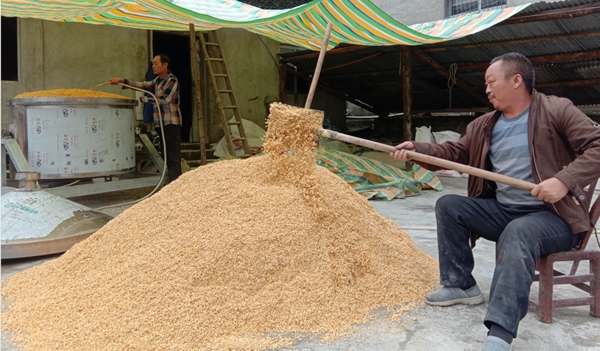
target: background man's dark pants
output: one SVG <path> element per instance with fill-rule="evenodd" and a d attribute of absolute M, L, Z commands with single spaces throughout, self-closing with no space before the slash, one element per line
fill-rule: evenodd
<path fill-rule="evenodd" d="M 540 256 L 571 249 L 579 243 L 581 236 L 573 234 L 568 224 L 557 215 L 545 207 L 539 208 L 520 206 L 505 206 L 492 199 L 477 199 L 454 195 L 445 195 L 436 202 L 436 216 L 438 231 L 438 245 L 440 272 L 440 283 L 445 286 L 467 289 L 477 284 L 472 275 L 474 261 L 469 240 L 470 232 L 497 243 L 498 247 L 498 257 L 491 285 L 489 307 L 484 322 L 489 329 L 494 322 L 516 336 L 519 322 L 527 314 L 530 288 L 535 274 L 535 266 Z"/>
<path fill-rule="evenodd" d="M 175 180 L 182 174 L 181 165 L 181 153 L 180 149 L 181 139 L 181 125 L 167 124 L 164 128 L 165 140 L 167 156 L 167 165 L 169 180 L 171 182 Z M 158 134 L 162 136 L 159 128 L 156 128 Z"/>

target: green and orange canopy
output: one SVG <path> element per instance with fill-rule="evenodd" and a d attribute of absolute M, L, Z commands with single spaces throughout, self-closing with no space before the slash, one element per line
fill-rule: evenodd
<path fill-rule="evenodd" d="M 436 43 L 473 34 L 496 24 L 516 14 L 528 5 L 467 14 L 439 21 L 409 26 L 399 23 L 368 0 L 315 0 L 298 7 L 282 10 L 266 10 L 233 0 L 29 0 L 1 0 L 2 16 L 34 18 L 62 22 L 75 22 L 153 30 L 178 31 L 189 31 L 189 24 L 193 23 L 197 30 L 212 30 L 224 27 L 231 28 L 242 28 L 268 37 L 280 42 L 315 50 L 319 49 L 328 22 L 333 23 L 329 49 L 341 43 L 360 45 L 415 45 Z"/>

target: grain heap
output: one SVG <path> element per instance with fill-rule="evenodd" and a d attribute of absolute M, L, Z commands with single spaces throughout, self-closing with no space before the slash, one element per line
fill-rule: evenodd
<path fill-rule="evenodd" d="M 369 319 L 369 313 L 378 307 L 402 305 L 418 300 L 435 285 L 437 278 L 436 262 L 419 250 L 410 238 L 391 221 L 380 216 L 365 199 L 331 172 L 310 162 L 315 137 L 314 128 L 323 117 L 313 111 L 273 103 L 265 143 L 266 156 L 220 162 L 188 172 L 150 198 L 125 211 L 88 239 L 76 245 L 61 257 L 7 279 L 2 287 L 3 304 L 2 327 L 10 331 L 22 351 L 40 350 L 256 350 L 294 346 L 294 338 L 306 333 L 330 339 Z"/>
<path fill-rule="evenodd" d="M 123 99 L 129 99 L 131 98 L 122 95 L 91 90 L 83 89 L 56 89 L 54 90 L 44 90 L 29 92 L 25 92 L 18 95 L 14 97 L 15 99 L 24 98 L 100 98 Z"/>

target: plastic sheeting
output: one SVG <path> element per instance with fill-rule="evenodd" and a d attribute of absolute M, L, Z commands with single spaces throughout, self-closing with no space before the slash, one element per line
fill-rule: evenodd
<path fill-rule="evenodd" d="M 478 13 L 470 13 L 439 21 L 407 26 L 395 20 L 368 0 L 316 0 L 295 8 L 283 10 L 265 10 L 234 0 L 26 0 L 3 0 L 1 4 L 2 16 L 35 18 L 63 22 L 75 22 L 155 30 L 188 31 L 190 22 L 194 24 L 197 30 L 213 30 L 224 27 L 241 28 L 266 36 L 280 42 L 316 50 L 320 48 L 327 24 L 331 22 L 333 26 L 328 47 L 332 48 L 341 43 L 376 46 L 387 45 L 416 45 L 440 42 L 476 33 L 509 18 L 530 4 Z"/>

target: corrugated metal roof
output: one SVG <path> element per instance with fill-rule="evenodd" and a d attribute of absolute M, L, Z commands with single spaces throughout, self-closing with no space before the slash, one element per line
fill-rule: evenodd
<path fill-rule="evenodd" d="M 572 18 L 546 20 L 519 24 L 500 24 L 470 36 L 447 42 L 417 47 L 446 69 L 453 63 L 458 63 L 457 80 L 481 92 L 478 98 L 455 86 L 452 91 L 452 108 L 482 107 L 481 98 L 485 98 L 484 87 L 484 76 L 488 61 L 497 56 L 512 51 L 520 52 L 532 59 L 557 55 L 556 59 L 533 63 L 536 70 L 536 82 L 542 92 L 569 98 L 577 104 L 600 105 L 600 83 L 589 81 L 600 77 L 600 0 L 569 0 L 549 3 L 541 2 L 530 5 L 518 16 L 528 16 L 550 10 L 567 10 L 577 6 L 584 6 L 596 9 L 594 13 Z M 402 92 L 402 78 L 400 74 L 400 46 L 370 47 L 338 54 L 326 55 L 320 80 L 353 98 L 367 103 L 382 112 L 399 112 L 403 111 Z M 413 111 L 448 109 L 449 104 L 448 80 L 424 62 L 413 55 L 411 64 L 412 70 Z M 316 64 L 316 57 L 294 60 L 294 56 L 301 56 L 308 52 L 296 52 L 281 56 L 285 59 L 291 59 L 300 71 L 311 75 Z M 584 86 L 571 86 L 563 84 L 544 87 L 545 83 L 582 81 L 595 84 Z M 590 57 L 566 60 L 559 55 L 583 53 Z M 473 44 L 475 47 L 436 51 L 431 50 Z M 514 41 L 543 37 L 553 37 L 545 40 L 520 43 Z M 475 68 L 468 68 L 473 63 L 480 64 Z M 510 43 L 487 44 L 506 41 Z"/>

